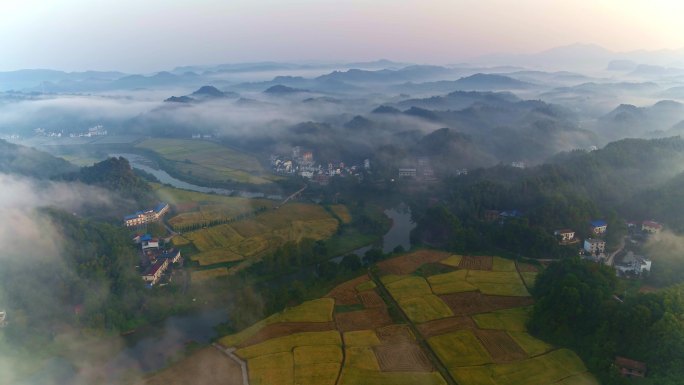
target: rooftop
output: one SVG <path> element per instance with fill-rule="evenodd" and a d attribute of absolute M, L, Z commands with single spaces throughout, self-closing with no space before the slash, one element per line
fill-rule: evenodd
<path fill-rule="evenodd" d="M 607 226 L 607 222 L 604 220 L 594 220 L 590 222 L 593 227 L 598 227 Z"/>
<path fill-rule="evenodd" d="M 647 368 L 646 364 L 642 362 L 637 361 L 623 357 L 617 356 L 615 359 L 615 364 L 620 367 L 638 371 L 645 372 Z"/>

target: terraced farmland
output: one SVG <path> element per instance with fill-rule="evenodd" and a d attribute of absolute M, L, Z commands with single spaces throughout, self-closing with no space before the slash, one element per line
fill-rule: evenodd
<path fill-rule="evenodd" d="M 461 270 L 424 277 L 396 272 L 417 271 L 422 264 L 446 261 L 459 266 L 464 259 L 458 260 L 446 253 L 421 252 L 407 254 L 380 264 L 380 276 L 363 276 L 337 286 L 324 298 L 308 302 L 274 315 L 236 334 L 224 337 L 219 341 L 224 347 L 236 349 L 235 354 L 247 363 L 250 384 L 395 385 L 431 384 L 488 385 L 549 385 L 553 384 L 592 385 L 597 384 L 578 357 L 569 350 L 557 349 L 529 335 L 524 328 L 532 301 L 519 293 L 508 295 L 490 295 L 477 286 L 481 282 L 493 285 L 511 285 L 515 278 L 522 284 L 522 279 L 509 261 L 488 257 L 483 262 L 468 256 L 466 266 L 499 270 Z M 395 300 L 400 306 L 405 323 L 389 315 Z M 440 294 L 435 292 L 449 291 L 463 282 L 473 285 L 474 289 Z"/>

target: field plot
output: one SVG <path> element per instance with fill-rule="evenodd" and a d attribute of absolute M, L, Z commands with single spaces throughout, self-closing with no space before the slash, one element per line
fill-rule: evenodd
<path fill-rule="evenodd" d="M 470 270 L 467 275 L 467 282 L 477 287 L 484 294 L 508 296 L 530 296 L 518 273 L 514 271 L 510 272 L 480 271 L 476 270 Z"/>
<path fill-rule="evenodd" d="M 359 299 L 360 298 L 361 302 L 365 308 L 372 308 L 385 307 L 386 305 L 383 300 L 377 292 L 373 290 L 374 291 L 365 291 L 358 294 Z"/>
<path fill-rule="evenodd" d="M 458 266 L 460 269 L 475 270 L 491 270 L 493 265 L 493 257 L 489 256 L 463 256 Z"/>
<path fill-rule="evenodd" d="M 250 346 L 275 338 L 287 336 L 295 333 L 325 331 L 335 330 L 335 324 L 332 322 L 284 322 L 267 325 L 253 335 L 248 338 L 236 346 L 239 348 Z"/>
<path fill-rule="evenodd" d="M 334 300 L 326 298 L 308 301 L 296 307 L 288 308 L 281 312 L 274 314 L 263 320 L 243 330 L 238 333 L 222 337 L 219 341 L 223 346 L 230 347 L 239 345 L 253 336 L 268 325 L 279 323 L 327 323 L 333 321 L 332 315 L 334 306 Z"/>
<path fill-rule="evenodd" d="M 324 331 L 322 332 L 310 332 L 296 333 L 268 340 L 264 342 L 236 350 L 235 354 L 244 359 L 251 359 L 257 357 L 283 352 L 292 352 L 294 348 L 302 346 L 333 345 L 341 345 L 341 340 L 340 333 L 336 331 Z"/>
<path fill-rule="evenodd" d="M 382 343 L 378 337 L 375 331 L 371 330 L 360 330 L 358 331 L 353 331 L 347 332 L 343 334 L 343 340 L 346 346 L 353 346 L 366 347 L 379 345 Z"/>
<path fill-rule="evenodd" d="M 526 332 L 520 332 L 508 331 L 508 333 L 525 352 L 530 356 L 534 356 L 545 353 L 551 349 L 550 345 L 542 341 L 537 339 L 530 335 Z"/>
<path fill-rule="evenodd" d="M 433 366 L 428 358 L 416 343 L 398 343 L 400 344 L 383 345 L 377 346 L 373 348 L 382 372 L 429 372 L 433 370 Z"/>
<path fill-rule="evenodd" d="M 454 314 L 463 315 L 469 315 L 524 306 L 528 306 L 533 304 L 533 300 L 528 297 L 491 296 L 482 294 L 478 292 L 469 292 L 465 293 L 456 293 L 441 296 L 442 300 L 450 307 Z"/>
<path fill-rule="evenodd" d="M 433 292 L 438 295 L 473 291 L 477 290 L 477 287 L 467 282 L 466 278 L 468 271 L 466 270 L 458 270 L 453 272 L 431 276 L 427 278 Z"/>
<path fill-rule="evenodd" d="M 361 292 L 374 289 L 377 285 L 376 286 L 375 282 L 369 280 L 369 281 L 364 282 L 356 286 L 356 291 Z"/>
<path fill-rule="evenodd" d="M 462 316 L 455 316 L 427 322 L 417 326 L 420 332 L 425 338 L 429 338 L 435 336 L 465 329 L 474 329 L 476 326 L 474 322 L 470 317 Z"/>
<path fill-rule="evenodd" d="M 528 263 L 520 262 L 516 262 L 516 264 L 518 271 L 523 272 L 535 272 L 533 273 L 539 272 L 539 268 L 536 266 Z"/>
<path fill-rule="evenodd" d="M 448 266 L 455 267 L 459 267 L 461 261 L 463 257 L 464 256 L 458 255 L 452 255 L 441 261 L 439 262 L 441 263 Z"/>
<path fill-rule="evenodd" d="M 473 318 L 478 327 L 482 329 L 489 329 L 513 331 L 518 332 L 522 332 L 526 331 L 526 323 L 529 316 L 530 308 L 514 308 L 512 309 L 499 310 L 493 312 L 474 315 Z"/>
<path fill-rule="evenodd" d="M 395 279 L 395 276 L 390 276 L 388 277 L 382 277 L 381 279 L 385 286 L 392 296 L 397 300 L 404 298 L 433 294 L 430 286 L 424 278 L 413 276 L 405 276 Z"/>
<path fill-rule="evenodd" d="M 136 147 L 153 151 L 163 158 L 171 162 L 176 171 L 193 176 L 195 178 L 210 181 L 223 181 L 228 180 L 242 183 L 265 184 L 277 179 L 263 168 L 255 157 L 246 153 L 231 149 L 212 142 L 197 140 L 169 139 L 154 138 L 137 143 Z"/>
<path fill-rule="evenodd" d="M 533 287 L 537 277 L 538 273 L 534 272 L 521 272 L 520 274 L 525 284 L 528 288 L 532 288 Z"/>
<path fill-rule="evenodd" d="M 487 351 L 471 330 L 465 329 L 462 330 L 428 338 L 428 343 L 444 364 L 449 368 L 463 366 L 467 366 L 480 365 L 493 362 Z"/>
<path fill-rule="evenodd" d="M 515 272 L 516 270 L 516 265 L 515 261 L 495 256 L 493 259 L 492 271 Z"/>
<path fill-rule="evenodd" d="M 336 345 L 323 345 L 319 346 L 303 346 L 294 348 L 294 384 L 329 385 L 334 385 L 341 367 L 343 357 L 341 347 Z"/>
<path fill-rule="evenodd" d="M 397 301 L 402 309 L 411 321 L 417 323 L 422 323 L 437 319 L 449 317 L 453 315 L 451 309 L 437 296 L 433 294 L 428 294 L 416 297 L 405 297 L 397 299 Z"/>
<path fill-rule="evenodd" d="M 326 296 L 335 300 L 336 305 L 350 305 L 359 304 L 360 300 L 358 296 L 357 287 L 365 284 L 368 282 L 372 282 L 368 276 L 364 275 L 349 281 L 347 281 L 333 288 Z"/>
<path fill-rule="evenodd" d="M 250 218 L 185 233 L 183 237 L 194 244 L 199 253 L 192 257 L 202 265 L 207 265 L 224 262 L 230 262 L 259 257 L 273 250 L 288 241 L 300 242 L 304 237 L 316 240 L 325 239 L 334 235 L 339 222 L 320 206 L 310 204 L 290 203 L 276 210 L 268 210 Z"/>
<path fill-rule="evenodd" d="M 497 330 L 484 330 L 476 329 L 475 333 L 477 337 L 482 343 L 494 361 L 495 362 L 510 362 L 527 358 L 527 354 L 525 352 L 505 331 Z"/>
<path fill-rule="evenodd" d="M 338 329 L 343 332 L 378 328 L 392 324 L 392 321 L 385 308 L 376 308 L 370 309 L 340 313 L 336 313 L 334 316 Z"/>
<path fill-rule="evenodd" d="M 544 355 L 513 363 L 494 365 L 490 366 L 491 376 L 497 384 L 505 385 L 552 384 L 553 384 L 565 378 L 582 374 L 586 372 L 586 368 L 577 355 L 571 351 L 564 349 L 556 350 Z M 584 377 L 585 380 L 594 380 L 590 377 Z M 585 382 L 590 384 L 593 382 Z"/>
<path fill-rule="evenodd" d="M 250 385 L 292 385 L 292 380 L 294 376 L 294 362 L 292 352 L 281 352 L 253 358 L 247 361 L 249 378 Z"/>
<path fill-rule="evenodd" d="M 390 325 L 382 328 L 378 328 L 376 332 L 377 336 L 383 344 L 387 344 L 407 342 L 415 342 L 415 337 L 407 325 L 398 325 Z"/>
<path fill-rule="evenodd" d="M 442 251 L 426 250 L 420 250 L 415 252 L 414 252 L 387 260 L 378 263 L 378 266 L 384 274 L 405 275 L 413 273 L 422 265 L 428 263 L 436 263 L 448 257 L 450 254 Z"/>

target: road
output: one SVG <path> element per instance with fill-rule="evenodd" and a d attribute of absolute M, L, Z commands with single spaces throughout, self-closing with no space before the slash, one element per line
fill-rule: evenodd
<path fill-rule="evenodd" d="M 277 209 L 282 206 L 284 205 L 290 200 L 295 198 L 304 191 L 305 191 L 308 186 L 309 185 L 305 185 L 304 187 L 292 194 L 285 199 L 279 205 L 275 207 Z"/>
<path fill-rule="evenodd" d="M 613 266 L 614 264 L 614 257 L 620 252 L 624 249 L 625 244 L 627 236 L 624 236 L 621 240 L 621 242 L 619 248 L 614 252 L 610 254 L 605 263 L 605 264 L 609 266 Z"/>

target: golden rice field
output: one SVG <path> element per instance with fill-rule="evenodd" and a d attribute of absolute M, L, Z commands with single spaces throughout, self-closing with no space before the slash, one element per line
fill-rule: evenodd
<path fill-rule="evenodd" d="M 231 262 L 251 259 L 262 256 L 289 241 L 298 242 L 305 238 L 317 240 L 330 238 L 336 233 L 339 223 L 322 207 L 314 204 L 290 203 L 275 210 L 269 210 L 262 212 L 255 216 L 234 222 L 206 228 L 185 233 L 178 239 L 181 243 L 183 238 L 192 243 L 199 253 L 190 257 L 202 266 L 225 262 Z"/>
<path fill-rule="evenodd" d="M 260 184 L 267 184 L 278 178 L 264 169 L 256 158 L 249 154 L 223 146 L 213 142 L 198 140 L 150 138 L 139 143 L 135 147 L 152 151 L 173 164 L 173 168 L 179 173 L 190 175 L 194 178 L 210 181 L 232 181 L 241 183 Z"/>
<path fill-rule="evenodd" d="M 556 348 L 527 334 L 526 324 L 531 308 L 518 306 L 531 301 L 513 296 L 491 296 L 486 294 L 489 285 L 506 287 L 522 280 L 510 261 L 490 257 L 492 270 L 458 270 L 425 278 L 415 275 L 386 275 L 379 278 L 382 285 L 396 301 L 415 329 L 397 324 L 365 327 L 358 330 L 341 328 L 339 321 L 341 315 L 349 315 L 338 302 L 345 298 L 336 296 L 310 301 L 275 314 L 238 333 L 220 338 L 220 345 L 237 348 L 235 354 L 247 362 L 250 384 L 361 385 L 403 385 L 426 384 L 445 385 L 448 381 L 434 368 L 442 364 L 457 383 L 465 385 L 595 385 L 599 384 L 574 352 Z M 372 280 L 359 283 L 359 278 L 342 284 L 332 291 L 348 287 L 352 293 L 382 292 Z M 425 365 L 419 365 L 423 349 L 418 346 L 415 333 L 420 333 L 439 360 L 424 355 Z M 450 262 L 457 266 L 461 263 L 452 255 Z M 243 236 L 259 229 L 243 229 Z M 476 293 L 459 293 L 465 288 Z M 466 306 L 474 312 L 469 312 L 457 306 Z M 366 310 L 365 316 L 377 314 Z M 381 310 L 376 316 L 387 316 Z M 469 260 L 468 264 L 475 265 L 477 261 Z"/>
<path fill-rule="evenodd" d="M 346 224 L 351 223 L 352 219 L 352 217 L 348 209 L 345 205 L 333 205 L 329 207 L 333 212 L 336 215 L 341 219 L 344 224 Z"/>

